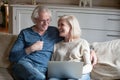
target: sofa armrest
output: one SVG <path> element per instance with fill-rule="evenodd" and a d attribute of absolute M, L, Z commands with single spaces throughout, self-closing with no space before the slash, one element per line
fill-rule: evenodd
<path fill-rule="evenodd" d="M 94 67 L 91 73 L 91 77 L 96 80 L 107 80 L 120 79 L 120 39 L 118 39 L 116 40 L 109 41 L 103 42 L 94 42 L 92 45 L 96 53 L 98 60 L 98 62 Z"/>
<path fill-rule="evenodd" d="M 8 68 L 10 64 L 9 57 L 9 53 L 11 48 L 15 41 L 17 37 L 17 35 L 15 35 L 7 33 L 0 33 L 0 67 L 4 68 Z"/>

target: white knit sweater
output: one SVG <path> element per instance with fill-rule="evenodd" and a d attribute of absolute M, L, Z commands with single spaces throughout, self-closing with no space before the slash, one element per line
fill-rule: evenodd
<path fill-rule="evenodd" d="M 86 40 L 82 39 L 78 39 L 71 42 L 66 42 L 62 41 L 58 43 L 54 46 L 54 52 L 51 60 L 54 61 L 71 61 L 82 62 L 80 61 L 84 62 L 83 73 L 84 74 L 91 72 L 92 68 L 90 57 L 90 51 L 89 44 Z"/>

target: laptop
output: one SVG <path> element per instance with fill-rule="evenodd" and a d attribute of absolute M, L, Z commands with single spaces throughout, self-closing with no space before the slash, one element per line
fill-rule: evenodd
<path fill-rule="evenodd" d="M 48 78 L 64 78 L 77 79 L 81 78 L 82 74 L 83 66 L 83 62 L 77 62 L 63 61 L 49 61 L 48 64 Z"/>

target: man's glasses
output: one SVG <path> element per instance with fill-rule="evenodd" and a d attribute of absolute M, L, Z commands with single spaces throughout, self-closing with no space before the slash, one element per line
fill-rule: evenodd
<path fill-rule="evenodd" d="M 51 19 L 46 19 L 48 20 L 39 20 L 40 23 L 50 23 Z"/>

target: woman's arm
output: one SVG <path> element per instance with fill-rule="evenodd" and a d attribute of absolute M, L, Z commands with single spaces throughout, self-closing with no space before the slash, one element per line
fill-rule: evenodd
<path fill-rule="evenodd" d="M 90 54 L 88 53 L 84 53 L 83 57 L 84 59 L 84 63 L 85 63 L 83 67 L 83 74 L 90 73 L 92 71 L 92 67 L 93 67 L 90 60 Z"/>
<path fill-rule="evenodd" d="M 84 64 L 83 69 L 83 74 L 90 73 L 92 71 L 92 67 L 93 67 L 91 63 L 91 59 L 90 55 L 91 57 L 90 50 L 89 43 L 85 40 L 82 45 L 82 49 L 83 57 Z"/>

